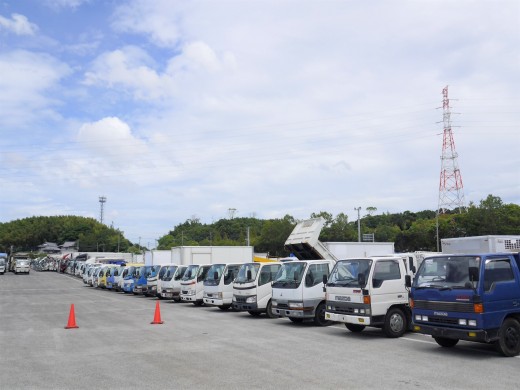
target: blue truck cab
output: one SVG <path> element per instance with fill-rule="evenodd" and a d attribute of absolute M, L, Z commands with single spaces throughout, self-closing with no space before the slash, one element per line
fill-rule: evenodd
<path fill-rule="evenodd" d="M 140 265 L 130 265 L 132 266 L 128 266 L 126 270 L 126 274 L 121 284 L 121 290 L 125 293 L 132 293 L 134 289 L 134 286 L 139 278 L 139 273 L 142 266 Z"/>
<path fill-rule="evenodd" d="M 410 303 L 412 308 L 413 330 L 419 333 L 431 335 L 441 347 L 453 347 L 461 340 L 494 344 L 499 352 L 508 357 L 517 356 L 520 352 L 520 257 L 518 253 L 486 253 L 484 254 L 447 254 L 426 258 L 419 268 L 413 282 L 409 276 L 406 282 L 411 288 Z"/>
<path fill-rule="evenodd" d="M 156 266 L 146 265 L 139 268 L 138 276 L 135 281 L 133 291 L 134 294 L 145 294 L 146 296 L 148 290 L 148 286 L 147 282 L 148 278 L 154 277 L 159 270 Z"/>

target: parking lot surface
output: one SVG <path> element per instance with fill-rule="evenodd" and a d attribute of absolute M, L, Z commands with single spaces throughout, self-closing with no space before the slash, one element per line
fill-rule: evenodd
<path fill-rule="evenodd" d="M 320 328 L 309 323 L 295 324 L 286 319 L 269 319 L 264 316 L 252 317 L 247 313 L 224 311 L 210 307 L 197 307 L 191 304 L 160 301 L 160 313 L 163 324 L 150 324 L 154 319 L 157 299 L 119 293 L 86 287 L 80 279 L 58 273 L 33 271 L 28 275 L 0 274 L 0 389 L 331 389 L 518 389 L 520 358 L 502 358 L 491 346 L 461 341 L 454 349 L 441 348 L 428 336 L 410 333 L 399 339 L 387 339 L 379 329 L 369 329 L 357 334 L 351 333 L 341 324 Z M 72 303 L 78 329 L 65 329 L 69 318 Z"/>

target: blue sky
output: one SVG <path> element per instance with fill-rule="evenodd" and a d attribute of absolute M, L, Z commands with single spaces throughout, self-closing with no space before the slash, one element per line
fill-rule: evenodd
<path fill-rule="evenodd" d="M 0 0 L 0 222 L 41 215 L 76 215 L 99 218 L 99 196 L 106 196 L 104 222 L 122 230 L 130 240 L 151 245 L 176 225 L 196 216 L 205 224 L 226 217 L 232 207 L 240 217 L 280 218 L 287 214 L 302 219 L 322 210 L 356 219 L 355 207 L 376 207 L 378 213 L 437 209 L 442 141 L 442 89 L 449 84 L 454 134 L 466 201 L 477 203 L 491 193 L 506 202 L 520 204 L 520 128 L 520 4 L 517 0 L 477 1 L 284 1 L 192 1 Z"/>

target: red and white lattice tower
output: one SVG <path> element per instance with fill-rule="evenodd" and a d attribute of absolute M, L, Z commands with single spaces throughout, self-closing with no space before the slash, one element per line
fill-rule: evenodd
<path fill-rule="evenodd" d="M 465 210 L 465 203 L 462 179 L 457 160 L 458 156 L 456 150 L 451 125 L 451 116 L 450 105 L 448 95 L 448 85 L 443 90 L 443 122 L 444 126 L 442 151 L 438 206 L 438 213 L 444 213 L 449 210 L 458 209 L 458 212 Z"/>

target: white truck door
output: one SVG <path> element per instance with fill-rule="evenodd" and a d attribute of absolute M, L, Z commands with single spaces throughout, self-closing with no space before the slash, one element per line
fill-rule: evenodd
<path fill-rule="evenodd" d="M 389 307 L 395 304 L 402 303 L 407 303 L 408 299 L 408 295 L 404 283 L 404 278 L 405 272 L 404 267 L 398 258 L 397 259 L 378 260 L 375 264 L 371 280 L 370 291 L 371 289 L 371 296 L 372 316 L 385 315 Z"/>

